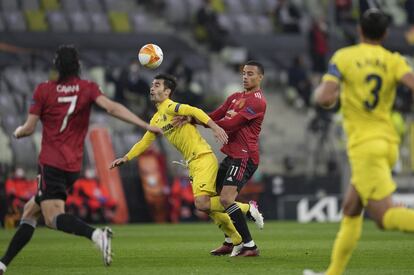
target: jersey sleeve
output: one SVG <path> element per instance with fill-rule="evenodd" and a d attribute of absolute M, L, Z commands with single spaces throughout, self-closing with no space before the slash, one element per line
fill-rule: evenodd
<path fill-rule="evenodd" d="M 90 100 L 94 102 L 95 100 L 96 102 L 97 97 L 98 97 L 103 94 L 99 87 L 96 83 L 92 82 L 91 81 L 90 88 Z"/>
<path fill-rule="evenodd" d="M 144 152 L 152 143 L 156 138 L 155 134 L 149 131 L 147 131 L 144 135 L 129 151 L 126 155 L 128 159 L 129 160 L 130 160 L 138 156 Z M 155 120 L 156 121 L 157 114 L 155 115 L 154 115 L 150 122 L 151 127 L 152 126 L 156 126 Z"/>
<path fill-rule="evenodd" d="M 257 98 L 253 98 L 247 100 L 245 105 L 243 109 L 238 112 L 238 114 L 239 114 L 248 120 L 251 120 L 258 117 L 263 116 L 263 115 L 265 111 L 265 105 L 263 101 Z"/>
<path fill-rule="evenodd" d="M 200 109 L 186 104 L 182 104 L 174 102 L 170 103 L 167 108 L 167 113 L 173 115 L 190 116 L 195 118 L 199 120 L 201 123 L 206 124 L 211 119 L 205 112 Z"/>
<path fill-rule="evenodd" d="M 30 105 L 29 112 L 31 114 L 37 115 L 40 116 L 42 112 L 44 101 L 43 103 L 44 100 L 42 96 L 42 89 L 43 85 L 41 84 L 37 86 L 33 94 Z"/>
<path fill-rule="evenodd" d="M 402 56 L 398 53 L 394 53 L 395 59 L 396 59 L 395 68 L 393 71 L 395 72 L 395 77 L 396 81 L 400 81 L 403 76 L 407 73 L 412 72 L 412 69 L 409 64 L 407 60 Z"/>
<path fill-rule="evenodd" d="M 333 81 L 337 83 L 338 83 L 343 79 L 345 68 L 344 59 L 345 61 L 344 56 L 341 51 L 339 51 L 334 54 L 329 63 L 327 72 L 323 75 L 322 81 Z"/>
<path fill-rule="evenodd" d="M 231 103 L 232 96 L 229 96 L 223 104 L 215 110 L 213 112 L 209 113 L 210 118 L 215 121 L 217 121 L 225 117 L 227 111 Z"/>

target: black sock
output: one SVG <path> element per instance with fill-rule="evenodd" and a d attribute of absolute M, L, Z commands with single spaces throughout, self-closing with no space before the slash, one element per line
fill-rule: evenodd
<path fill-rule="evenodd" d="M 92 234 L 95 229 L 84 222 L 78 218 L 72 215 L 68 214 L 61 214 L 56 217 L 56 229 L 70 234 L 74 234 L 79 236 L 83 236 L 90 239 L 92 238 Z"/>
<path fill-rule="evenodd" d="M 226 209 L 226 211 L 232 220 L 234 224 L 235 227 L 241 236 L 244 243 L 248 243 L 252 240 L 247 224 L 246 220 L 241 210 L 237 204 L 235 203 L 234 203 Z"/>
<path fill-rule="evenodd" d="M 0 260 L 1 262 L 7 266 L 8 266 L 13 259 L 20 251 L 30 240 L 31 239 L 35 229 L 34 227 L 26 223 L 22 223 L 18 228 L 13 237 L 5 254 Z"/>

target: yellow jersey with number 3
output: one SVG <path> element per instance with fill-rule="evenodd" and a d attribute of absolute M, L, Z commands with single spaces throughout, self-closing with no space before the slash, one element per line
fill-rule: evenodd
<path fill-rule="evenodd" d="M 379 45 L 362 43 L 357 45 L 343 48 L 337 51 L 330 61 L 327 73 L 323 76 L 323 81 L 334 81 L 340 84 L 341 94 L 340 92 L 341 107 L 344 123 L 344 128 L 348 138 L 348 149 L 367 140 L 381 138 L 392 142 L 399 143 L 399 138 L 391 120 L 391 112 L 394 102 L 397 84 L 405 74 L 412 70 L 406 61 L 400 54 L 391 52 Z"/>

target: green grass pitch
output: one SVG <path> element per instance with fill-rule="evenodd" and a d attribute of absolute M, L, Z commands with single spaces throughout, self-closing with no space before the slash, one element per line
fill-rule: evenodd
<path fill-rule="evenodd" d="M 249 224 L 253 236 L 261 251 L 261 256 L 254 258 L 235 258 L 210 256 L 209 251 L 222 243 L 222 236 L 214 224 L 208 223 L 169 225 L 140 224 L 136 225 L 113 226 L 114 235 L 113 248 L 115 254 L 112 266 L 108 268 L 103 267 L 99 253 L 88 240 L 43 228 L 37 229 L 31 242 L 9 267 L 6 274 L 151 274 L 171 275 L 176 274 L 252 274 L 256 275 L 269 274 L 301 274 L 304 268 L 323 270 L 328 263 L 331 247 L 339 224 L 301 224 L 290 222 L 266 222 L 264 230 L 257 230 L 253 224 Z M 353 256 L 346 274 L 376 275 L 381 274 L 414 274 L 414 235 L 399 233 L 384 233 L 376 229 L 372 222 L 365 222 L 363 235 Z M 4 251 L 14 231 L 0 230 L 0 254 Z"/>

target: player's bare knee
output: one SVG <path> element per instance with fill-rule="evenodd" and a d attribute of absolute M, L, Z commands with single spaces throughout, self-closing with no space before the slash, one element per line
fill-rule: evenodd
<path fill-rule="evenodd" d="M 234 200 L 232 198 L 225 196 L 220 196 L 220 202 L 223 206 L 224 208 L 228 208 L 230 206 L 234 203 Z"/>

